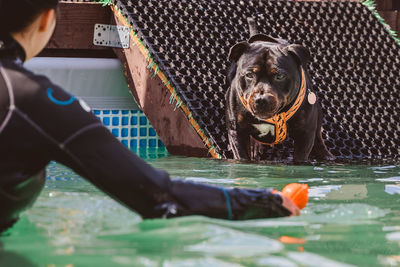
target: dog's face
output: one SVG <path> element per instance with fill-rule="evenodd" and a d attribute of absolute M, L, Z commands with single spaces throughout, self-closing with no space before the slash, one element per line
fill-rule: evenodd
<path fill-rule="evenodd" d="M 309 57 L 308 51 L 303 47 L 299 45 L 291 45 L 282 40 L 274 39 L 264 35 L 259 34 L 254 36 L 247 42 L 241 42 L 232 47 L 229 56 L 229 60 L 233 63 L 227 77 L 231 87 L 236 90 L 248 110 L 256 117 L 260 119 L 267 119 L 278 113 L 294 100 L 296 96 L 301 83 L 301 65 L 305 66 Z"/>

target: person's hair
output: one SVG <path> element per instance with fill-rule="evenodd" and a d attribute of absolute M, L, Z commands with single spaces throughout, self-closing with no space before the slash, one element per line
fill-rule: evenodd
<path fill-rule="evenodd" d="M 59 0 L 0 0 L 0 33 L 14 33 L 19 32 L 25 29 L 31 23 L 44 11 L 50 9 L 56 9 L 58 4 Z"/>

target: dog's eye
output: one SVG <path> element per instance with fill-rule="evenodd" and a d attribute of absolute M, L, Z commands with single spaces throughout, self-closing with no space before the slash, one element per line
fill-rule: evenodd
<path fill-rule="evenodd" d="M 282 73 L 278 73 L 274 75 L 275 80 L 280 81 L 284 80 L 286 78 L 286 74 Z"/>

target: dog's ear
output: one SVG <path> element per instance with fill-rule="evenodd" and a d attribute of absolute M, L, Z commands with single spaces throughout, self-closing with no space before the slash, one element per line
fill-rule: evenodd
<path fill-rule="evenodd" d="M 232 48 L 231 46 L 228 57 L 228 60 L 232 62 L 232 61 L 237 62 L 243 53 L 249 48 L 249 45 L 246 41 L 235 44 Z"/>
<path fill-rule="evenodd" d="M 311 58 L 310 53 L 308 49 L 301 45 L 296 44 L 292 44 L 285 47 L 285 50 L 289 53 L 293 54 L 295 58 L 299 65 L 303 65 L 305 67 Z"/>
<path fill-rule="evenodd" d="M 290 44 L 285 40 L 277 38 L 274 38 L 270 36 L 263 34 L 257 34 L 252 36 L 251 37 L 248 41 L 250 43 L 252 43 L 258 41 L 262 41 L 274 43 L 286 45 Z"/>

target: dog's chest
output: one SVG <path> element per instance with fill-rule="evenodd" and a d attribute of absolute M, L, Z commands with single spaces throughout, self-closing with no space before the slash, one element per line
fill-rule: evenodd
<path fill-rule="evenodd" d="M 261 142 L 266 143 L 271 143 L 275 140 L 275 136 L 276 132 L 275 125 L 268 123 L 254 123 L 256 124 L 251 124 L 251 136 L 255 139 Z"/>

